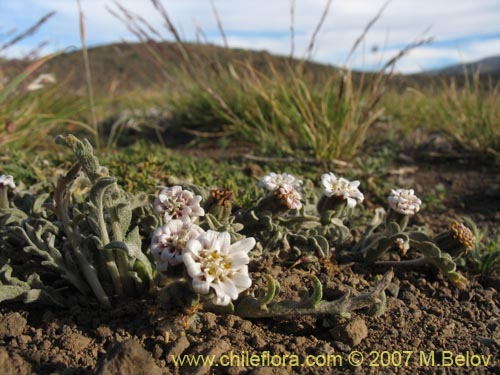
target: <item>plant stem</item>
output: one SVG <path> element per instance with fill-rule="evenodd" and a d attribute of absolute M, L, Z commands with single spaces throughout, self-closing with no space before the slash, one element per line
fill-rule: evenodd
<path fill-rule="evenodd" d="M 9 208 L 9 204 L 7 192 L 8 188 L 7 186 L 1 186 L 0 189 L 0 209 L 7 209 Z"/>
<path fill-rule="evenodd" d="M 349 292 L 339 299 L 334 301 L 322 301 L 315 307 L 298 308 L 294 307 L 276 306 L 268 305 L 268 310 L 260 309 L 246 309 L 238 310 L 238 305 L 234 314 L 244 318 L 286 318 L 290 319 L 306 315 L 315 316 L 319 316 L 334 315 L 344 317 L 350 315 L 351 312 L 382 303 L 382 295 L 389 285 L 394 275 L 392 270 L 386 273 L 371 292 L 361 294 L 361 295 L 351 298 Z"/>
<path fill-rule="evenodd" d="M 375 262 L 375 265 L 387 266 L 394 267 L 416 267 L 425 265 L 429 263 L 428 259 L 426 257 L 422 256 L 417 258 L 409 260 L 397 261 L 383 261 Z"/>

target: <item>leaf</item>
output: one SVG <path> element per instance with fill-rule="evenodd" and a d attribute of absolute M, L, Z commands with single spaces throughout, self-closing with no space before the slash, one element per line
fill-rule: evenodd
<path fill-rule="evenodd" d="M 90 196 L 89 194 L 90 199 L 96 207 L 99 207 L 99 202 L 102 202 L 105 193 L 107 189 L 113 185 L 117 180 L 113 177 L 99 177 L 94 183 L 90 191 Z"/>
<path fill-rule="evenodd" d="M 26 291 L 26 289 L 20 286 L 16 285 L 0 285 L 0 302 L 2 302 L 8 300 L 12 300 L 17 298 L 23 295 Z"/>
<path fill-rule="evenodd" d="M 48 193 L 43 193 L 45 194 L 40 194 L 35 200 L 32 207 L 32 211 L 33 213 L 38 215 L 42 214 L 43 210 L 43 206 L 49 195 Z"/>
<path fill-rule="evenodd" d="M 62 307 L 65 305 L 62 298 L 56 294 L 51 293 L 45 290 L 39 289 L 32 289 L 28 290 L 24 296 L 24 303 L 31 303 L 35 302 Z"/>

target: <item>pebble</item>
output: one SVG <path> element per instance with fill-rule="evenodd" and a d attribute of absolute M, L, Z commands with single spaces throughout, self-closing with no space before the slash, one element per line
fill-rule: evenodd
<path fill-rule="evenodd" d="M 27 323 L 26 319 L 18 313 L 16 312 L 6 315 L 0 323 L 0 340 L 7 338 L 20 336 L 23 333 Z"/>
<path fill-rule="evenodd" d="M 162 375 L 161 369 L 155 364 L 153 359 L 149 353 L 135 340 L 130 339 L 115 344 L 108 352 L 108 355 L 98 363 L 95 373 L 99 375 L 120 375 L 124 374 L 147 375 Z"/>
<path fill-rule="evenodd" d="M 191 345 L 189 341 L 185 336 L 181 336 L 180 338 L 173 343 L 170 349 L 167 353 L 166 359 L 168 363 L 172 363 L 172 358 L 180 355 Z"/>
<path fill-rule="evenodd" d="M 351 346 L 355 346 L 361 343 L 362 340 L 368 336 L 368 329 L 365 321 L 361 318 L 355 318 L 355 319 L 344 324 L 337 326 L 333 328 L 329 331 L 331 336 L 339 341 L 341 341 Z"/>

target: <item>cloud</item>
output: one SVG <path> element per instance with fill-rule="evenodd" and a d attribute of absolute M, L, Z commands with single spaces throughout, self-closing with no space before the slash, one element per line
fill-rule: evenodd
<path fill-rule="evenodd" d="M 487 49 L 498 46 L 500 35 L 498 24 L 500 17 L 500 3 L 496 0 L 456 0 L 452 2 L 429 0 L 398 0 L 390 3 L 380 19 L 371 30 L 358 52 L 351 61 L 354 67 L 371 66 L 379 61 L 385 56 L 389 57 L 431 27 L 429 34 L 435 37 L 435 44 L 413 51 L 399 63 L 398 69 L 403 72 L 419 71 L 452 61 L 479 59 L 495 53 L 500 49 Z M 214 0 L 231 47 L 265 49 L 271 52 L 287 55 L 290 51 L 290 0 Z M 80 41 L 76 0 L 0 0 L 0 32 L 22 25 L 26 27 L 48 11 L 56 10 L 58 14 L 33 37 L 16 47 L 15 54 L 34 46 L 41 40 L 49 40 L 51 49 L 61 49 L 71 46 L 80 46 Z M 383 5 L 386 0 L 334 0 L 323 28 L 317 39 L 314 57 L 319 62 L 338 64 L 343 62 L 352 45 L 363 29 Z M 195 40 L 196 23 L 202 28 L 212 43 L 222 44 L 221 39 L 209 0 L 162 0 L 170 17 L 185 39 Z M 112 0 L 81 0 L 84 9 L 88 44 L 93 45 L 134 39 L 123 23 L 111 15 L 105 7 L 116 8 Z M 314 30 L 325 8 L 326 0 L 295 0 L 296 7 L 294 20 L 296 55 L 302 56 L 310 41 Z M 123 6 L 140 15 L 166 36 L 168 35 L 161 17 L 149 0 L 121 0 Z M 378 53 L 371 53 L 371 49 L 378 49 Z"/>

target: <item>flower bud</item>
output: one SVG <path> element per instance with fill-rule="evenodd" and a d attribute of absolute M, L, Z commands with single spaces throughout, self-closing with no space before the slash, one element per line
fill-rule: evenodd
<path fill-rule="evenodd" d="M 209 197 L 205 208 L 207 213 L 212 214 L 217 220 L 222 221 L 226 220 L 231 214 L 234 197 L 232 191 L 222 188 L 218 188 L 210 190 L 210 197 Z"/>
<path fill-rule="evenodd" d="M 453 257 L 459 257 L 460 255 L 467 254 L 468 250 L 474 247 L 476 239 L 471 230 L 466 226 L 464 224 L 457 221 L 453 221 L 449 230 L 438 235 L 434 239 L 434 240 L 441 250 L 448 253 Z"/>

